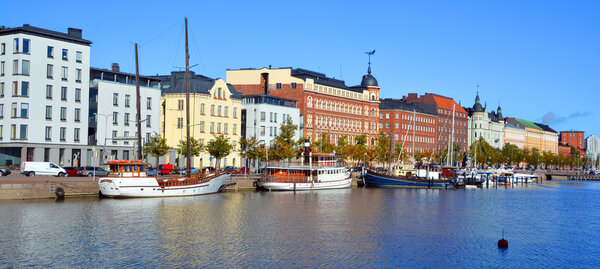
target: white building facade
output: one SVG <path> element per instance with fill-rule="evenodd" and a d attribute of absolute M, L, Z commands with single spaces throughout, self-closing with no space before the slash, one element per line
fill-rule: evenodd
<path fill-rule="evenodd" d="M 479 96 L 477 95 L 473 108 L 466 109 L 469 115 L 468 124 L 468 146 L 471 146 L 474 142 L 483 137 L 488 144 L 495 148 L 502 149 L 504 145 L 504 120 L 502 116 L 502 111 L 499 106 L 497 113 L 493 111 L 489 114 L 486 107 L 481 106 Z"/>
<path fill-rule="evenodd" d="M 586 150 L 586 154 L 589 159 L 593 160 L 597 160 L 600 156 L 600 139 L 599 137 L 594 135 L 589 135 L 585 140 Z"/>
<path fill-rule="evenodd" d="M 113 64 L 112 70 L 91 68 L 89 125 L 91 130 L 89 143 L 96 146 L 98 153 L 98 162 L 91 161 L 95 164 L 101 163 L 105 159 L 122 159 L 126 160 L 137 159 L 137 116 L 136 104 L 137 100 L 135 74 L 120 72 L 118 64 Z M 140 81 L 140 101 L 142 146 L 155 134 L 160 134 L 161 93 L 159 80 L 141 76 Z M 90 149 L 87 154 L 90 158 L 93 154 Z"/>
<path fill-rule="evenodd" d="M 67 34 L 30 26 L 26 24 L 21 27 L 0 29 L 0 165 L 17 165 L 25 161 L 51 161 L 63 166 L 75 166 L 88 160 L 82 154 L 88 147 L 88 107 L 90 48 L 91 42 L 82 38 L 82 30 L 69 28 Z"/>
<path fill-rule="evenodd" d="M 299 109 L 296 106 L 296 100 L 266 95 L 248 95 L 243 97 L 242 102 L 242 138 L 248 139 L 254 136 L 261 144 L 270 145 L 275 137 L 280 134 L 280 127 L 289 117 L 293 124 L 297 126 L 294 138 L 296 140 L 300 139 L 303 135 L 300 128 L 302 122 Z"/>

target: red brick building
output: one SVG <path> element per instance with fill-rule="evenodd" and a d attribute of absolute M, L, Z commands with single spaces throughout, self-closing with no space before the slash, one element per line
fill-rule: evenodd
<path fill-rule="evenodd" d="M 561 131 L 560 136 L 560 141 L 563 145 L 567 145 L 575 147 L 577 149 L 583 149 L 585 148 L 584 137 L 584 132 L 582 131 Z"/>
<path fill-rule="evenodd" d="M 255 94 L 264 94 L 297 100 L 297 105 L 303 115 L 303 126 L 300 126 L 304 136 L 312 140 L 319 139 L 321 133 L 327 133 L 331 142 L 335 143 L 340 136 L 347 135 L 349 142 L 353 144 L 356 136 L 367 133 L 370 146 L 374 144 L 379 132 L 378 118 L 379 112 L 379 87 L 376 79 L 372 76 L 370 66 L 367 75 L 363 76 L 361 85 L 351 87 L 346 85 L 344 81 L 328 77 L 324 74 L 303 69 L 281 68 L 274 68 L 227 70 L 227 82 L 233 85 L 236 90 L 241 91 L 244 95 Z"/>
<path fill-rule="evenodd" d="M 436 140 L 437 140 L 436 151 L 443 151 L 449 147 L 449 141 L 453 141 L 460 145 L 461 151 L 466 151 L 468 140 L 467 134 L 468 118 L 467 112 L 457 103 L 452 98 L 430 93 L 425 93 L 425 95 L 419 96 L 415 93 L 411 93 L 406 96 L 401 100 L 410 103 L 416 102 L 421 103 L 435 105 L 437 106 L 437 112 L 438 116 Z M 452 134 L 452 129 L 455 132 Z M 453 117 L 454 119 L 454 126 L 453 123 Z"/>
<path fill-rule="evenodd" d="M 380 105 L 379 124 L 384 133 L 391 134 L 393 143 L 403 145 L 406 153 L 412 153 L 414 144 L 414 152 L 423 152 L 429 150 L 435 151 L 436 145 L 438 116 L 437 107 L 431 104 L 416 103 L 408 103 L 398 99 L 382 99 Z"/>

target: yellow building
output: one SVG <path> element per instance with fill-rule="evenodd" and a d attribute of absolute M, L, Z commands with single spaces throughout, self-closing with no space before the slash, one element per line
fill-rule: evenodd
<path fill-rule="evenodd" d="M 241 132 L 241 94 L 222 79 L 213 79 L 190 72 L 190 136 L 199 140 L 204 146 L 217 136 L 222 134 L 229 138 L 234 147 L 232 153 L 221 160 L 221 167 L 229 166 L 240 167 L 239 143 Z M 171 76 L 160 76 L 163 95 L 161 99 L 161 125 L 162 135 L 166 138 L 168 145 L 174 149 L 169 151 L 167 158 L 168 162 L 181 167 L 185 164 L 184 159 L 176 152 L 181 140 L 185 140 L 186 134 L 186 98 L 185 72 L 172 72 Z M 192 156 L 192 167 L 198 168 L 216 165 L 216 160 L 204 150 L 200 156 Z"/>

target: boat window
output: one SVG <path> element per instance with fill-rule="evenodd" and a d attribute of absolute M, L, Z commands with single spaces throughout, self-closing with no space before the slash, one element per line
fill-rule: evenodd
<path fill-rule="evenodd" d="M 143 172 L 145 168 L 144 166 L 139 166 L 139 171 Z"/>

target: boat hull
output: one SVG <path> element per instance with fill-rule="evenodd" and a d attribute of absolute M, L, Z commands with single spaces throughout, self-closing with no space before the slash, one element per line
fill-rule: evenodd
<path fill-rule="evenodd" d="M 453 187 L 453 184 L 449 182 L 439 182 L 424 180 L 413 180 L 405 178 L 385 176 L 368 172 L 367 173 L 364 178 L 366 187 L 380 187 L 403 188 L 446 188 Z"/>
<path fill-rule="evenodd" d="M 223 174 L 213 178 L 209 181 L 198 183 L 198 184 L 182 186 L 169 186 L 161 187 L 157 182 L 156 178 L 152 177 L 128 178 L 124 179 L 118 178 L 101 178 L 98 183 L 101 194 L 107 197 L 137 198 L 146 197 L 158 197 L 181 196 L 188 196 L 208 194 L 219 192 L 221 187 L 225 180 L 229 178 L 229 174 Z"/>
<path fill-rule="evenodd" d="M 278 191 L 301 191 L 316 190 L 331 189 L 350 188 L 352 184 L 352 177 L 347 178 L 342 180 L 331 181 L 317 182 L 300 182 L 292 183 L 288 182 L 268 181 L 259 181 L 258 186 L 262 188 L 267 190 Z"/>

